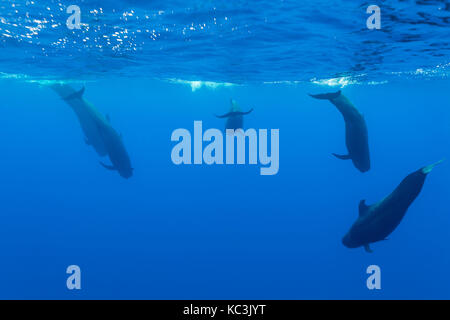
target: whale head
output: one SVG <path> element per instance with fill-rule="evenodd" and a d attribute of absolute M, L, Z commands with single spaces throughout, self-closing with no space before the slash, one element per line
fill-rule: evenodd
<path fill-rule="evenodd" d="M 127 168 L 123 168 L 123 169 L 118 171 L 120 175 L 121 176 L 126 179 L 130 179 L 128 178 L 132 177 L 133 173 L 133 168 L 131 167 L 125 167 Z"/>
<path fill-rule="evenodd" d="M 349 232 L 342 238 L 342 242 L 345 247 L 350 248 L 356 248 L 361 246 L 362 244 L 359 243 L 352 238 L 351 232 Z"/>
<path fill-rule="evenodd" d="M 354 165 L 359 171 L 363 173 L 369 171 L 371 167 L 370 158 L 368 149 L 361 149 L 357 151 L 360 151 L 353 154 L 352 155 L 352 161 Z"/>
<path fill-rule="evenodd" d="M 370 162 L 368 161 L 360 162 L 354 161 L 355 166 L 359 171 L 363 173 L 369 171 L 370 169 Z"/>
<path fill-rule="evenodd" d="M 112 162 L 113 162 L 116 169 L 121 177 L 128 179 L 133 176 L 133 168 L 129 157 L 128 154 L 124 148 L 123 148 L 120 153 L 118 153 L 114 154 L 114 157 L 111 157 Z"/>

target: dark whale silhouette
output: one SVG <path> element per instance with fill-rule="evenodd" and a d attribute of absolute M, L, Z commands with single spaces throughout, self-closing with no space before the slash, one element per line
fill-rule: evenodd
<path fill-rule="evenodd" d="M 359 206 L 359 217 L 342 240 L 343 244 L 349 248 L 355 248 L 363 246 L 367 252 L 372 252 L 368 244 L 384 240 L 394 231 L 401 221 L 406 213 L 408 208 L 420 193 L 427 176 L 436 165 L 440 164 L 443 160 L 433 164 L 422 168 L 408 175 L 397 187 L 391 194 L 382 200 L 370 206 L 365 205 L 365 200 L 361 200 Z"/>
<path fill-rule="evenodd" d="M 348 155 L 340 155 L 333 153 L 333 155 L 340 159 L 344 160 L 351 159 L 355 167 L 362 172 L 367 172 L 370 168 L 370 158 L 368 140 L 368 133 L 366 124 L 363 116 L 343 94 L 339 90 L 338 92 L 325 94 L 311 95 L 310 96 L 317 99 L 323 99 L 328 100 L 337 107 L 344 119 L 346 130 L 346 144 L 348 151 Z"/>
<path fill-rule="evenodd" d="M 231 129 L 235 130 L 239 129 L 243 129 L 243 116 L 248 114 L 252 112 L 253 108 L 246 112 L 242 112 L 239 106 L 236 102 L 235 100 L 231 99 L 231 107 L 230 112 L 220 116 L 216 115 L 217 118 L 227 118 L 227 123 L 226 121 L 225 129 Z"/>
<path fill-rule="evenodd" d="M 121 137 L 114 129 L 111 125 L 108 117 L 103 116 L 96 108 L 83 99 L 83 95 L 85 88 L 77 91 L 67 84 L 55 84 L 51 86 L 64 100 L 74 111 L 77 116 L 85 136 L 85 141 L 87 145 L 91 145 L 100 156 L 109 156 L 112 166 L 99 162 L 102 166 L 108 169 L 117 171 L 123 177 L 129 179 L 133 174 L 133 170 L 129 156 L 124 145 Z"/>

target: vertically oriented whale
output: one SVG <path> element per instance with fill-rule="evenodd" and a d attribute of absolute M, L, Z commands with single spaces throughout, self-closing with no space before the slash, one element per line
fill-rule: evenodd
<path fill-rule="evenodd" d="M 106 121 L 105 117 L 92 105 L 82 98 L 83 91 L 77 91 L 67 84 L 54 84 L 50 86 L 71 108 L 75 113 L 77 117 L 84 135 L 84 139 L 86 143 L 94 148 L 98 155 L 102 157 L 107 155 L 106 147 L 98 131 L 97 122 Z"/>
<path fill-rule="evenodd" d="M 81 90 L 77 91 L 67 84 L 54 84 L 50 86 L 72 109 L 76 114 L 84 134 L 86 144 L 92 146 L 96 151 L 99 156 L 109 156 L 112 165 L 107 165 L 101 162 L 101 165 L 108 169 L 117 171 L 123 178 L 130 178 L 133 174 L 133 170 L 130 159 L 121 137 L 111 125 L 108 117 L 103 116 L 97 109 L 83 98 L 84 86 Z"/>
<path fill-rule="evenodd" d="M 235 130 L 239 129 L 243 129 L 243 116 L 248 114 L 252 112 L 253 108 L 246 112 L 242 112 L 240 107 L 236 102 L 235 100 L 231 99 L 231 108 L 229 112 L 225 114 L 220 116 L 216 115 L 216 117 L 221 118 L 227 118 L 227 123 L 226 121 L 225 129 L 231 129 Z"/>
<path fill-rule="evenodd" d="M 340 159 L 346 160 L 351 159 L 355 167 L 362 172 L 367 172 L 370 168 L 370 157 L 368 141 L 368 132 L 365 120 L 363 116 L 349 100 L 339 91 L 335 93 L 318 94 L 309 96 L 318 99 L 323 99 L 328 100 L 337 107 L 344 119 L 346 130 L 346 144 L 348 151 L 348 155 L 340 155 L 333 153 L 333 155 Z"/>
<path fill-rule="evenodd" d="M 359 217 L 341 241 L 347 248 L 355 248 L 363 246 L 367 252 L 372 252 L 369 246 L 369 244 L 383 240 L 394 231 L 401 221 L 412 203 L 417 197 L 421 191 L 424 183 L 427 176 L 436 165 L 440 164 L 443 160 L 433 164 L 422 168 L 408 175 L 397 187 L 391 194 L 379 202 L 369 206 L 365 205 L 365 200 L 361 200 L 359 206 Z"/>

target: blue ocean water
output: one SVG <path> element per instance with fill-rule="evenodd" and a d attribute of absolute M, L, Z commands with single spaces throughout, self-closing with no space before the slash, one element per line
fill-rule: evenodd
<path fill-rule="evenodd" d="M 450 171 L 449 87 L 450 53 L 450 3 L 446 1 L 381 1 L 381 30 L 368 30 L 366 9 L 371 3 L 364 1 L 114 1 L 0 1 L 0 135 L 2 143 L 0 200 L 0 299 L 446 299 L 450 299 L 450 232 L 450 213 L 448 207 Z M 203 127 L 224 129 L 225 121 L 213 115 L 229 112 L 231 97 L 245 110 L 255 109 L 243 119 L 245 128 L 280 129 L 279 173 L 271 176 L 260 175 L 260 165 L 174 165 L 171 159 L 171 132 L 180 127 L 193 132 L 194 121 L 203 121 Z M 341 240 L 356 219 L 361 198 L 372 204 L 386 197 L 409 173 L 446 157 L 445 162 L 430 173 L 421 192 L 388 240 L 372 244 L 373 253 L 344 247 Z M 121 134 L 135 172 L 129 180 L 100 166 L 99 161 L 109 162 L 85 143 L 79 121 L 67 103 L 50 88 L 58 82 L 79 89 L 85 86 L 84 98 L 110 119 L 111 125 Z M 308 93 L 334 92 L 341 89 L 364 116 L 368 128 L 372 170 L 362 174 L 348 161 L 337 160 L 330 153 L 346 153 L 344 125 L 341 115 L 330 102 L 313 100 Z M 81 290 L 68 290 L 66 269 L 70 264 L 81 267 Z M 66 8 L 73 3 L 81 8 L 81 29 L 68 30 Z M 368 290 L 366 268 L 377 264 L 381 270 L 381 290 Z"/>

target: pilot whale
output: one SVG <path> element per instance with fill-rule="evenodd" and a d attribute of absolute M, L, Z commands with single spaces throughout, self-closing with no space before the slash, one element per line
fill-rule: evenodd
<path fill-rule="evenodd" d="M 359 206 L 359 217 L 342 240 L 344 246 L 351 248 L 364 247 L 367 252 L 372 252 L 368 244 L 380 241 L 385 240 L 398 226 L 412 203 L 417 197 L 421 191 L 427 176 L 436 165 L 440 164 L 443 160 L 433 164 L 422 168 L 408 175 L 397 187 L 391 194 L 379 202 L 369 206 L 366 205 L 365 200 L 361 200 Z"/>
<path fill-rule="evenodd" d="M 368 140 L 368 130 L 363 116 L 349 100 L 339 91 L 335 93 L 318 94 L 310 96 L 316 99 L 323 99 L 328 100 L 335 105 L 344 118 L 346 130 L 346 144 L 348 151 L 348 155 L 340 155 L 333 153 L 334 156 L 340 159 L 345 160 L 351 159 L 355 167 L 362 172 L 367 172 L 370 168 L 370 158 Z"/>
<path fill-rule="evenodd" d="M 128 179 L 133 175 L 133 167 L 132 169 L 130 158 L 123 142 L 122 136 L 117 133 L 117 132 L 111 125 L 100 122 L 102 123 L 97 123 L 100 135 L 101 136 L 107 151 L 110 160 L 113 165 L 108 165 L 101 162 L 99 163 L 105 168 L 113 171 L 117 171 L 122 177 Z"/>
<path fill-rule="evenodd" d="M 107 152 L 106 147 L 98 131 L 97 122 L 106 122 L 107 120 L 97 109 L 81 97 L 84 91 L 84 89 L 78 92 L 70 86 L 66 84 L 55 84 L 50 86 L 71 108 L 75 113 L 78 119 L 84 135 L 84 139 L 87 145 L 89 145 L 93 147 L 99 156 L 106 156 Z"/>
<path fill-rule="evenodd" d="M 121 137 L 111 125 L 108 116 L 104 116 L 93 106 L 83 98 L 84 86 L 81 90 L 77 91 L 67 84 L 55 84 L 50 87 L 70 106 L 77 116 L 81 127 L 85 136 L 85 141 L 87 145 L 91 145 L 96 151 L 99 156 L 104 156 L 108 155 L 112 165 L 108 165 L 100 162 L 102 166 L 108 169 L 117 171 L 122 177 L 127 178 L 131 177 L 133 173 L 133 169 L 131 166 L 131 162 Z"/>
<path fill-rule="evenodd" d="M 253 108 L 246 112 L 242 112 L 239 106 L 236 102 L 235 100 L 231 99 L 231 108 L 229 112 L 223 115 L 216 115 L 217 118 L 227 118 L 227 123 L 226 121 L 225 129 L 231 129 L 235 130 L 239 129 L 243 129 L 243 116 L 248 114 L 252 112 Z"/>

